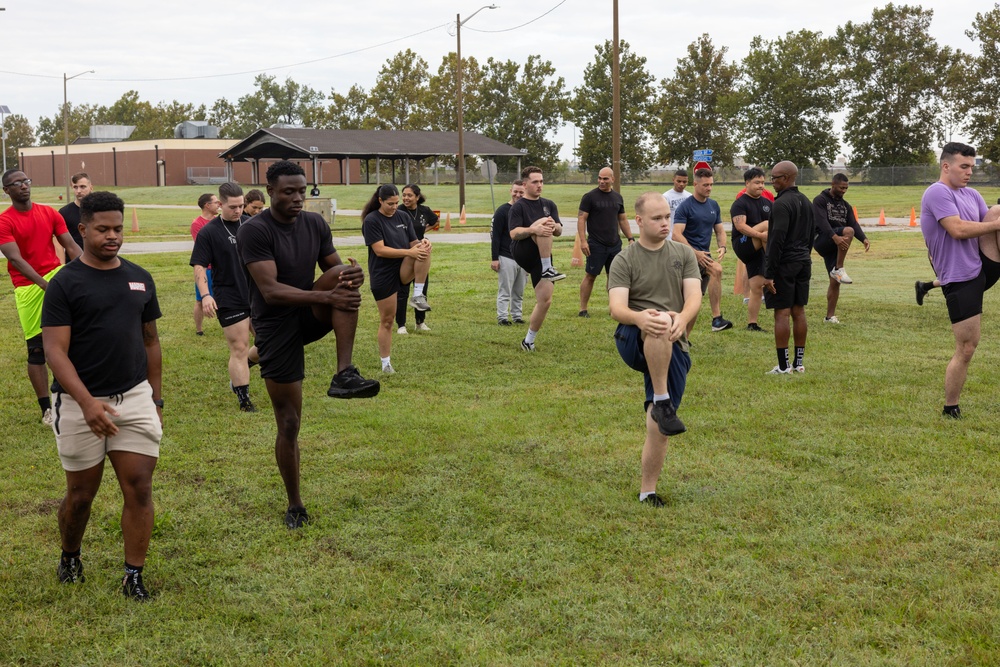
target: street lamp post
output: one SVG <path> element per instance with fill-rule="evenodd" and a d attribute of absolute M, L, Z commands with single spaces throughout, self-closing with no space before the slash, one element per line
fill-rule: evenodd
<path fill-rule="evenodd" d="M 64 72 L 64 102 L 63 109 L 64 131 L 64 165 L 66 188 L 66 201 L 70 202 L 70 179 L 68 149 L 68 107 L 67 84 L 68 81 L 88 73 L 96 73 L 93 69 L 68 77 Z"/>
<path fill-rule="evenodd" d="M 4 119 L 4 114 L 8 115 L 12 113 L 7 105 L 0 105 L 0 140 L 2 140 L 3 162 L 3 172 L 7 172 L 6 147 L 6 131 Z M 0 8 L 1 12 L 4 8 Z"/>
<path fill-rule="evenodd" d="M 456 15 L 457 61 L 456 81 L 457 85 L 457 122 L 458 144 L 458 161 L 457 166 L 459 185 L 459 209 L 465 206 L 465 162 L 463 120 L 463 99 L 462 76 L 461 38 L 460 34 L 462 25 L 470 20 L 483 9 L 497 9 L 497 4 L 480 7 L 463 21 L 460 15 Z"/>

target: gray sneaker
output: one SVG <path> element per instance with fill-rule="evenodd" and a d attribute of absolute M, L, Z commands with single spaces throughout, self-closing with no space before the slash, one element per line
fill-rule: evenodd
<path fill-rule="evenodd" d="M 409 305 L 417 311 L 426 312 L 432 310 L 428 303 L 425 295 L 421 294 L 421 295 L 412 297 L 409 301 Z"/>

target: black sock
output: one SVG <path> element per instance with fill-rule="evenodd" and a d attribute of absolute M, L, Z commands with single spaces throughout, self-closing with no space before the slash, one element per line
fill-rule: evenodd
<path fill-rule="evenodd" d="M 240 404 L 242 405 L 250 401 L 249 394 L 249 385 L 234 386 L 233 389 L 237 396 Z"/>
<path fill-rule="evenodd" d="M 923 282 L 922 281 L 921 286 L 922 291 L 928 291 L 934 288 L 936 286 L 931 282 Z"/>
<path fill-rule="evenodd" d="M 776 348 L 779 369 L 783 371 L 788 369 L 789 364 L 788 357 L 788 348 Z"/>
<path fill-rule="evenodd" d="M 124 564 L 124 569 L 126 574 L 129 575 L 137 573 L 142 573 L 143 569 L 143 566 L 133 566 L 126 562 Z"/>
<path fill-rule="evenodd" d="M 804 354 L 804 346 L 800 347 L 796 345 L 794 355 L 795 362 L 794 365 L 797 368 L 803 366 Z"/>
<path fill-rule="evenodd" d="M 46 396 L 45 397 L 39 398 L 37 400 L 43 414 L 47 410 L 51 409 L 51 402 L 50 397 Z"/>
<path fill-rule="evenodd" d="M 61 557 L 64 562 L 68 562 L 70 560 L 74 558 L 79 558 L 81 553 L 81 549 L 78 549 L 74 552 L 68 552 L 62 549 L 62 553 Z"/>

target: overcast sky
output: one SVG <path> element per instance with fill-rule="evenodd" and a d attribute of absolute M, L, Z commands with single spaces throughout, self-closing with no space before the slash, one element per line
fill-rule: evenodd
<path fill-rule="evenodd" d="M 435 73 L 444 55 L 455 50 L 454 24 L 457 12 L 465 19 L 485 4 L 482 0 L 375 0 L 367 3 L 240 0 L 150 3 L 120 0 L 90 2 L 6 0 L 0 19 L 7 49 L 0 77 L 0 102 L 37 125 L 39 117 L 57 114 L 63 96 L 62 76 L 95 69 L 67 84 L 71 103 L 111 104 L 130 88 L 152 103 L 175 100 L 210 106 L 219 96 L 235 99 L 251 91 L 255 74 L 265 71 L 281 80 L 288 76 L 325 93 L 344 92 L 355 82 L 369 90 L 383 62 L 407 47 L 421 55 Z M 620 37 L 648 61 L 647 66 L 658 81 L 673 74 L 677 60 L 701 33 L 708 32 L 717 46 L 728 46 L 730 59 L 741 60 L 755 35 L 772 38 L 803 28 L 830 34 L 847 21 L 864 22 L 870 18 L 874 3 L 857 0 L 776 5 L 729 0 L 679 3 L 656 0 L 619 0 Z M 522 61 L 531 53 L 551 61 L 570 90 L 581 83 L 584 67 L 594 59 L 594 46 L 612 37 L 612 0 L 497 0 L 498 9 L 481 11 L 462 28 L 463 54 L 484 62 L 489 57 Z M 965 34 L 977 13 L 992 10 L 994 1 L 952 2 L 925 0 L 920 5 L 935 10 L 931 31 L 939 43 L 968 51 L 975 47 Z M 561 156 L 569 159 L 574 143 L 573 127 L 565 126 L 556 138 L 564 144 Z"/>

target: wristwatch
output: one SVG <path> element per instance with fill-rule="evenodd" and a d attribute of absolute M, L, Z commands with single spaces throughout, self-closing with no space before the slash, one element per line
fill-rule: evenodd
<path fill-rule="evenodd" d="M 164 401 L 161 399 L 153 399 L 153 402 L 155 406 L 162 409 L 164 406 Z"/>

